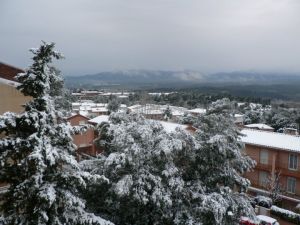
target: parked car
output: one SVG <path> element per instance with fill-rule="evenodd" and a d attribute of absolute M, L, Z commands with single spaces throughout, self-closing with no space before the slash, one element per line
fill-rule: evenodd
<path fill-rule="evenodd" d="M 247 217 L 241 217 L 240 220 L 239 224 L 242 225 L 259 225 L 259 223 L 254 221 Z"/>
<path fill-rule="evenodd" d="M 277 221 L 277 220 L 271 217 L 263 215 L 258 215 L 257 217 L 260 221 L 260 225 L 280 225 Z"/>
<path fill-rule="evenodd" d="M 263 215 L 258 215 L 257 217 L 257 221 L 254 221 L 250 219 L 247 217 L 241 217 L 240 222 L 239 224 L 242 225 L 280 225 L 277 221 L 277 220 L 271 217 Z"/>

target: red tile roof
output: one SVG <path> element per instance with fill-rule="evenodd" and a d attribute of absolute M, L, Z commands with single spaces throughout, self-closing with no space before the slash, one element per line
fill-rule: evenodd
<path fill-rule="evenodd" d="M 16 79 L 14 77 L 19 73 L 24 72 L 24 70 L 20 69 L 10 65 L 5 64 L 0 62 L 0 78 L 7 79 L 7 80 L 16 81 Z"/>

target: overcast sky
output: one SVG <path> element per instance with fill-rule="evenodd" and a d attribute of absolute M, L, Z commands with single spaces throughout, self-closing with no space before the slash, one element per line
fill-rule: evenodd
<path fill-rule="evenodd" d="M 62 61 L 58 65 L 65 75 L 74 75 L 96 73 L 101 71 L 137 69 L 166 70 L 195 70 L 206 73 L 243 70 L 293 72 L 300 73 L 300 0 L 0 0 L 0 61 L 20 67 L 27 67 L 30 63 L 30 57 L 29 48 L 38 46 L 42 40 L 55 42 L 58 50 L 64 53 L 66 59 Z"/>

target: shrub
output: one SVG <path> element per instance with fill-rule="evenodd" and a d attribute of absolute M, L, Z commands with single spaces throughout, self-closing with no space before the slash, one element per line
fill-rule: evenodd
<path fill-rule="evenodd" d="M 288 210 L 280 208 L 276 206 L 272 206 L 271 209 L 271 214 L 275 215 L 289 222 L 296 224 L 300 224 L 300 214 L 298 214 Z"/>

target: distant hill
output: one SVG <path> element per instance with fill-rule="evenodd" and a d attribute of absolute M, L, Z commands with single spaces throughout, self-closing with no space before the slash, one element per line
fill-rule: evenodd
<path fill-rule="evenodd" d="M 238 84 L 243 85 L 262 84 L 266 85 L 275 84 L 291 84 L 300 83 L 300 75 L 292 74 L 267 73 L 245 72 L 219 73 L 207 75 L 194 71 L 161 71 L 139 70 L 131 70 L 129 71 L 124 71 L 102 72 L 97 74 L 78 76 L 69 76 L 65 77 L 65 82 L 68 87 L 84 87 L 95 88 L 105 86 L 122 86 L 135 88 L 144 87 L 148 87 L 152 88 L 159 87 L 159 88 L 166 87 L 182 87 L 204 85 L 234 85 Z"/>

